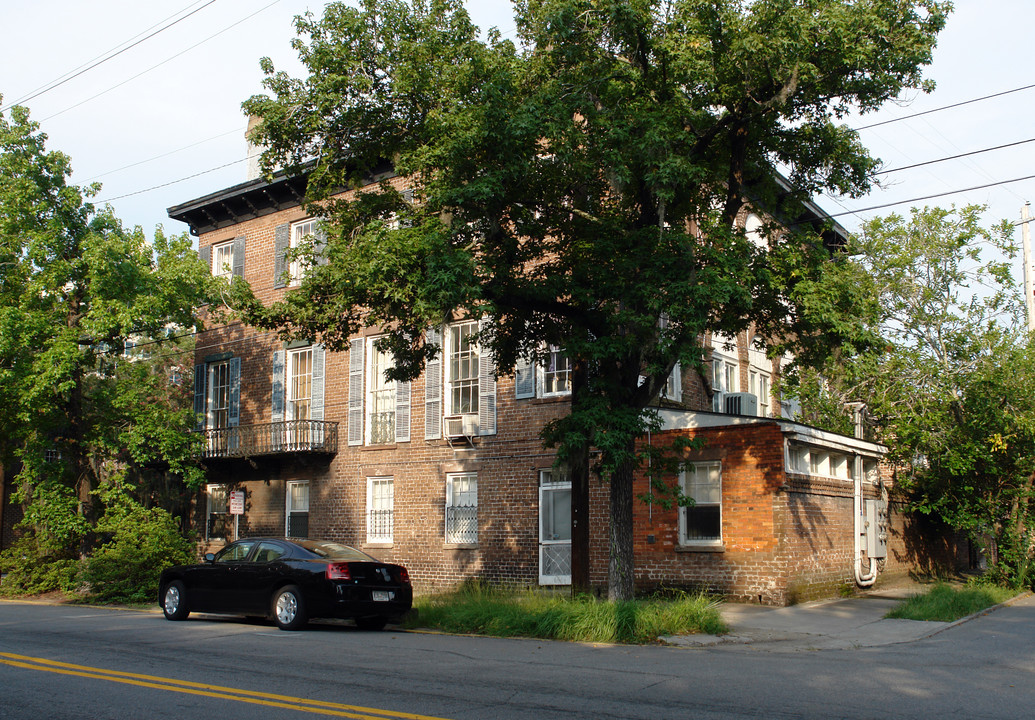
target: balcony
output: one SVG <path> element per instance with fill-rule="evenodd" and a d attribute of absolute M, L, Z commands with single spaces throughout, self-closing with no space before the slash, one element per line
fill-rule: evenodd
<path fill-rule="evenodd" d="M 205 439 L 204 447 L 198 455 L 203 458 L 245 458 L 293 454 L 330 455 L 337 454 L 338 442 L 338 423 L 312 420 L 298 420 L 222 428 L 208 429 L 201 432 Z"/>

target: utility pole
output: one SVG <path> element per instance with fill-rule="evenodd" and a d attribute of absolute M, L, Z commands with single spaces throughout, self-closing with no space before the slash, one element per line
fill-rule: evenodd
<path fill-rule="evenodd" d="M 1023 284 L 1025 299 L 1027 326 L 1029 332 L 1035 331 L 1035 278 L 1033 278 L 1032 257 L 1030 230 L 1029 202 L 1025 204 L 1022 208 L 1022 239 L 1023 261 Z"/>

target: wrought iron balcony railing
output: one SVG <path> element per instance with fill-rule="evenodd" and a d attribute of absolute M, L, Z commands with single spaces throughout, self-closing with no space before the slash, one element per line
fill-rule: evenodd
<path fill-rule="evenodd" d="M 332 455 L 337 453 L 338 441 L 338 423 L 313 420 L 297 420 L 232 427 L 208 429 L 201 431 L 206 441 L 200 455 L 204 458 L 235 458 L 304 453 Z"/>

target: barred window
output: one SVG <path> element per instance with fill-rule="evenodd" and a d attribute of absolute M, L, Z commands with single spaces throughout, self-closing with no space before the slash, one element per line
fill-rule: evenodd
<path fill-rule="evenodd" d="M 370 477 L 368 481 L 367 506 L 367 543 L 393 543 L 394 519 L 394 479 L 390 477 Z"/>
<path fill-rule="evenodd" d="M 447 475 L 446 493 L 445 538 L 447 543 L 473 544 L 478 542 L 477 483 L 477 475 L 473 473 L 456 473 Z"/>

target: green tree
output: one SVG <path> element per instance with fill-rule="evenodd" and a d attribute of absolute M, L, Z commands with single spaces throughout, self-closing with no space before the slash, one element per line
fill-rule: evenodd
<path fill-rule="evenodd" d="M 41 556 L 75 559 L 102 508 L 94 508 L 95 491 L 116 468 L 140 483 L 140 496 L 151 496 L 153 488 L 143 487 L 154 465 L 164 464 L 183 481 L 197 485 L 201 473 L 191 465 L 191 413 L 166 359 L 134 362 L 123 354 L 129 339 L 164 338 L 173 326 L 187 332 L 195 327 L 194 309 L 207 297 L 213 283 L 185 236 L 167 237 L 158 229 L 149 243 L 139 228 L 126 230 L 108 208 L 98 209 L 89 200 L 100 187 L 81 188 L 67 183 L 71 170 L 67 156 L 45 149 L 45 138 L 24 108 L 14 107 L 8 117 L 0 116 L 0 396 L 6 409 L 0 422 L 0 461 L 6 471 L 15 473 L 16 500 L 24 506 L 26 526 Z M 179 359 L 189 366 L 189 355 Z"/>
<path fill-rule="evenodd" d="M 848 248 L 856 259 L 855 282 L 870 288 L 881 312 L 873 319 L 884 340 L 875 352 L 831 364 L 820 374 L 812 374 L 802 386 L 803 406 L 810 420 L 831 428 L 845 425 L 844 402 L 864 400 L 874 421 L 876 437 L 889 446 L 889 459 L 897 469 L 897 481 L 915 511 L 933 515 L 981 542 L 991 537 L 990 556 L 997 578 L 1022 581 L 1030 563 L 1032 482 L 1035 471 L 1035 354 L 1023 326 L 1023 303 L 1012 280 L 1009 260 L 1015 253 L 1012 229 L 1007 221 L 989 229 L 981 225 L 981 206 L 959 208 L 915 208 L 909 217 L 894 215 L 869 221 Z"/>
<path fill-rule="evenodd" d="M 923 0 L 664 0 L 521 0 L 515 3 L 518 46 L 493 31 L 482 41 L 459 0 L 363 0 L 357 8 L 332 2 L 321 19 L 299 18 L 295 44 L 309 77 L 295 80 L 263 60 L 267 96 L 252 97 L 243 107 L 262 118 L 255 137 L 266 145 L 265 167 L 309 172 L 309 209 L 329 219 L 326 247 L 299 253 L 312 267 L 301 288 L 267 309 L 242 292 L 234 301 L 250 323 L 314 337 L 339 350 L 361 325 L 383 325 L 399 376 L 416 377 L 434 348 L 425 343 L 425 329 L 459 316 L 492 318 L 479 340 L 503 372 L 549 345 L 563 346 L 574 367 L 572 412 L 543 435 L 571 465 L 575 487 L 585 486 L 590 445 L 599 448 L 611 493 L 609 597 L 627 599 L 633 592 L 632 530 L 634 443 L 657 419 L 647 410 L 678 360 L 686 366 L 701 362 L 704 331 L 737 332 L 754 322 L 776 353 L 790 346 L 807 362 L 823 357 L 829 346 L 854 343 L 863 327 L 852 321 L 853 295 L 827 296 L 828 253 L 813 226 L 799 223 L 803 200 L 818 191 L 861 194 L 876 164 L 851 130 L 833 122 L 852 109 L 871 110 L 920 81 L 949 4 Z M 334 195 L 384 171 L 386 159 L 414 184 L 412 199 L 387 186 L 346 199 Z M 735 225 L 749 199 L 771 219 L 769 248 L 755 246 Z M 788 168 L 790 184 L 777 181 L 777 168 Z"/>

